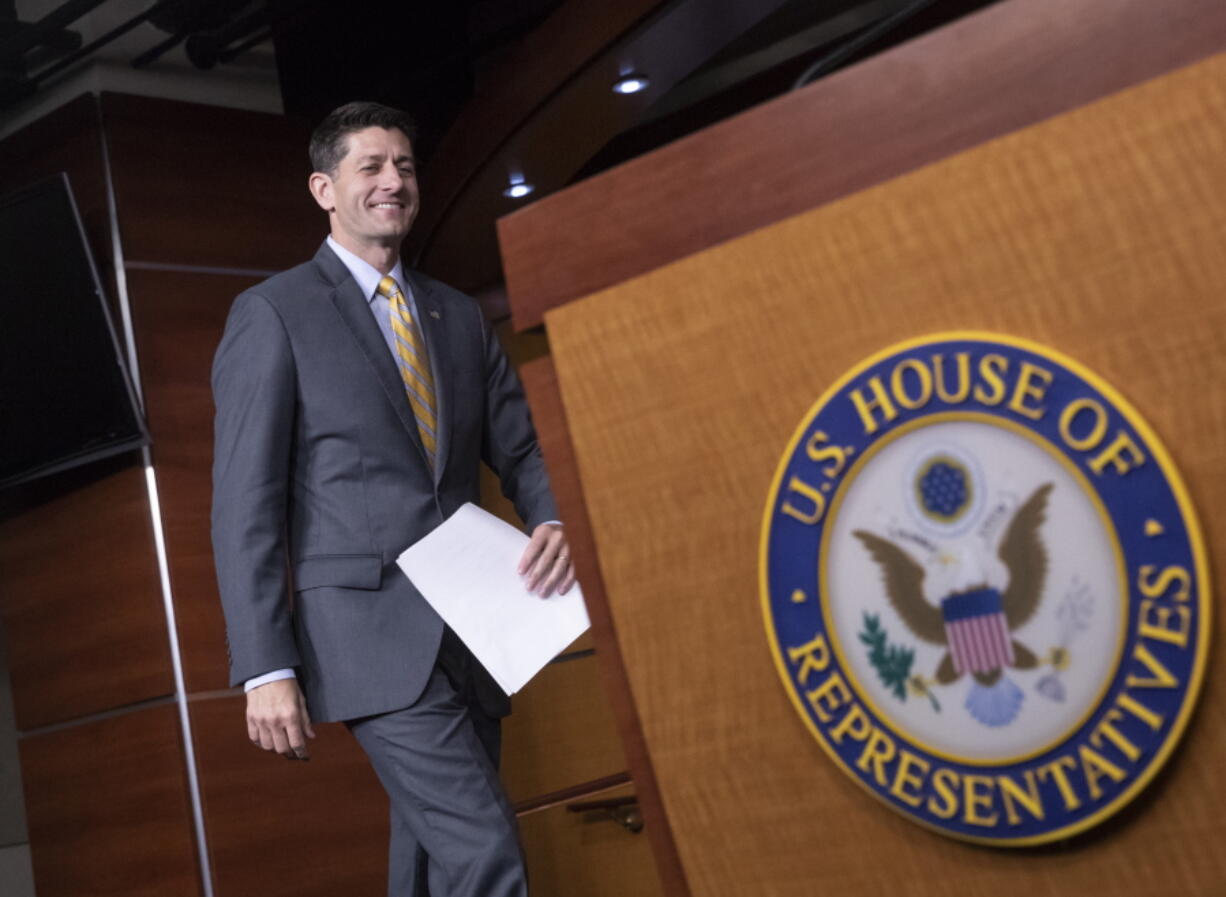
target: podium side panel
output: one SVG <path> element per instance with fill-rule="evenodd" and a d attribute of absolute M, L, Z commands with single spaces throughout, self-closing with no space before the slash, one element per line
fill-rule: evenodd
<path fill-rule="evenodd" d="M 1179 750 L 1141 798 L 1107 823 L 1066 845 L 1027 851 L 987 850 L 931 834 L 871 800 L 824 755 L 789 703 L 773 664 L 758 596 L 758 550 L 763 509 L 777 464 L 802 417 L 821 393 L 855 363 L 895 342 L 937 331 L 979 329 L 1032 339 L 1073 357 L 1117 387 L 1158 432 L 1187 482 L 1213 557 L 1226 555 L 1226 531 L 1212 516 L 1226 504 L 1226 95 L 1226 54 L 1202 62 L 551 311 L 546 320 L 608 600 L 635 703 L 684 870 L 695 895 L 898 894 L 991 893 L 999 897 L 1067 894 L 1136 897 L 1153 893 L 1216 894 L 1226 877 L 1226 857 L 1214 848 L 1226 786 L 1216 758 L 1226 730 L 1221 674 L 1212 660 L 1196 714 Z"/>

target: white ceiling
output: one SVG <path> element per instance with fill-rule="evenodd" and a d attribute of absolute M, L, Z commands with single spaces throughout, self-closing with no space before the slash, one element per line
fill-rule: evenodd
<path fill-rule="evenodd" d="M 147 21 L 87 57 L 82 62 L 45 82 L 33 98 L 0 111 L 0 139 L 84 92 L 113 91 L 278 113 L 283 111 L 272 42 L 258 45 L 233 61 L 204 72 L 192 66 L 181 44 L 143 69 L 134 69 L 131 61 L 169 36 Z M 109 0 L 67 27 L 81 34 L 83 46 L 151 7 L 154 0 Z M 33 23 L 60 6 L 65 0 L 15 0 L 19 21 Z"/>

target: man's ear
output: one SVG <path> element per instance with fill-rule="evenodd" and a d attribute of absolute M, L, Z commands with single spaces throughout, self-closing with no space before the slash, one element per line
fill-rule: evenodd
<path fill-rule="evenodd" d="M 313 197 L 317 203 L 324 211 L 331 212 L 335 210 L 335 203 L 333 197 L 333 181 L 328 175 L 321 172 L 314 172 L 309 176 L 308 187 Z"/>

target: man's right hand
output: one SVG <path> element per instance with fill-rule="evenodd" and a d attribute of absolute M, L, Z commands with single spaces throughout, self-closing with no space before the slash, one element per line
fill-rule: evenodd
<path fill-rule="evenodd" d="M 309 759 L 306 738 L 315 738 L 303 695 L 296 679 L 290 678 L 270 682 L 253 689 L 247 693 L 246 717 L 249 737 L 252 743 L 266 750 L 273 750 L 289 759 Z"/>

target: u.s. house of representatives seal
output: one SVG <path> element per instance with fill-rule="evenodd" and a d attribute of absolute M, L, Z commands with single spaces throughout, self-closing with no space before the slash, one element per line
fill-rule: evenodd
<path fill-rule="evenodd" d="M 776 472 L 766 509 L 761 546 L 762 602 L 778 670 L 798 712 L 832 760 L 876 797 L 914 820 L 954 837 L 1002 845 L 1028 845 L 1069 837 L 1102 821 L 1134 798 L 1168 758 L 1186 725 L 1202 680 L 1211 624 L 1204 543 L 1184 487 L 1165 448 L 1135 410 L 1102 379 L 1056 351 L 1021 339 L 985 333 L 948 333 L 898 344 L 859 364 L 817 401 L 797 430 Z"/>

